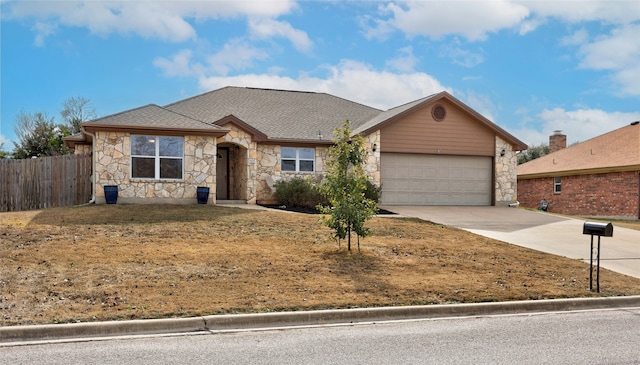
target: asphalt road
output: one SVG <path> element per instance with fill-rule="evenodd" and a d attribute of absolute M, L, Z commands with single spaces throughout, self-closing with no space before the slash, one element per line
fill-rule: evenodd
<path fill-rule="evenodd" d="M 0 364 L 253 364 L 640 364 L 640 308 L 626 309 L 463 318 L 435 319 L 371 324 L 209 334 L 117 339 L 87 342 L 57 343 L 8 347 L 0 347 Z"/>

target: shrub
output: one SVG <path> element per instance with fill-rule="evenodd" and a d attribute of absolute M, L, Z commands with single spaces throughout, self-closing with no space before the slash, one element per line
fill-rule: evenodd
<path fill-rule="evenodd" d="M 381 187 L 376 186 L 375 184 L 368 180 L 366 182 L 365 197 L 366 199 L 370 199 L 376 203 L 378 203 L 381 196 Z"/>
<path fill-rule="evenodd" d="M 299 207 L 315 209 L 316 206 L 320 204 L 326 204 L 326 199 L 309 179 L 298 177 L 292 179 L 287 181 L 282 180 L 275 183 L 275 188 L 274 197 L 279 204 L 289 207 Z"/>

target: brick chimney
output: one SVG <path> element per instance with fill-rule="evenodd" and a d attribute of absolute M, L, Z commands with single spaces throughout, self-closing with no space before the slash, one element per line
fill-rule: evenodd
<path fill-rule="evenodd" d="M 552 153 L 559 150 L 566 148 L 566 135 L 561 134 L 561 130 L 555 130 L 553 136 L 552 134 L 549 138 L 549 153 Z"/>

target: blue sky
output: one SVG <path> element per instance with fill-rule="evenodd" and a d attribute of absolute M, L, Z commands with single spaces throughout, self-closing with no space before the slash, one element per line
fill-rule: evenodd
<path fill-rule="evenodd" d="M 44 112 L 61 122 L 59 113 L 63 100 L 80 95 L 91 100 L 100 117 L 151 103 L 163 105 L 228 85 L 325 92 L 384 110 L 443 90 L 449 92 L 526 143 L 533 144 L 547 143 L 554 130 L 563 130 L 570 143 L 586 140 L 640 119 L 640 1 L 508 1 L 138 1 L 1 1 L 1 97 L 0 143 L 5 142 L 4 150 L 13 150 L 14 122 L 19 111 Z"/>

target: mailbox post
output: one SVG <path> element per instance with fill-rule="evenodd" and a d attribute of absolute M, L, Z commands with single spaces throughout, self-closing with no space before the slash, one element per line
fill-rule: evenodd
<path fill-rule="evenodd" d="M 593 291 L 593 270 L 594 248 L 594 242 L 593 237 L 598 235 L 597 250 L 597 265 L 596 282 L 597 292 L 600 292 L 599 280 L 600 266 L 600 237 L 613 237 L 613 226 L 611 223 L 589 222 L 585 222 L 583 226 L 583 234 L 587 235 L 591 235 L 591 244 L 590 267 L 590 291 Z"/>

